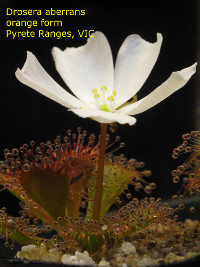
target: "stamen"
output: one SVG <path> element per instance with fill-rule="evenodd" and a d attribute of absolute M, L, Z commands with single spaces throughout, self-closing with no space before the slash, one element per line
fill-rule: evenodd
<path fill-rule="evenodd" d="M 106 86 L 102 86 L 101 88 L 102 94 L 102 99 L 104 104 L 106 101 L 105 96 L 106 98 L 106 94 L 107 88 Z"/>
<path fill-rule="evenodd" d="M 109 96 L 108 99 L 108 101 L 114 101 L 114 97 L 113 96 Z"/>
<path fill-rule="evenodd" d="M 102 86 L 101 89 L 101 91 L 107 91 L 107 87 L 106 86 Z"/>
<path fill-rule="evenodd" d="M 110 110 L 112 111 L 114 108 L 114 95 L 113 97 L 112 95 L 108 97 L 108 101 L 110 101 Z"/>
<path fill-rule="evenodd" d="M 94 96 L 96 104 L 99 109 L 100 106 L 99 99 L 100 95 L 97 93 L 95 93 Z"/>
<path fill-rule="evenodd" d="M 94 96 L 95 98 L 99 98 L 101 96 L 97 93 L 95 93 Z"/>
<path fill-rule="evenodd" d="M 106 86 L 103 86 L 102 85 L 100 94 L 98 94 L 98 91 L 95 87 L 92 91 L 93 95 L 94 93 L 95 103 L 98 109 L 104 111 L 109 112 L 114 110 L 115 103 L 116 91 L 117 90 L 113 90 L 112 95 L 111 95 L 107 97 L 106 93 L 108 90 Z"/>
<path fill-rule="evenodd" d="M 97 89 L 95 87 L 92 91 L 92 93 L 96 93 L 97 91 Z"/>

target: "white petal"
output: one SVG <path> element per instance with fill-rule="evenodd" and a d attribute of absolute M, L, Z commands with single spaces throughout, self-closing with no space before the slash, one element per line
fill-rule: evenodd
<path fill-rule="evenodd" d="M 136 123 L 136 119 L 133 117 L 129 116 L 119 113 L 116 112 L 116 113 L 107 112 L 99 110 L 91 109 L 69 109 L 77 115 L 84 118 L 92 118 L 97 121 L 101 123 L 106 123 L 119 122 L 120 124 L 124 124 L 129 123 L 127 124 L 132 125 Z"/>
<path fill-rule="evenodd" d="M 157 104 L 185 85 L 191 77 L 196 71 L 196 67 L 197 63 L 195 63 L 195 64 L 191 66 L 180 71 L 174 72 L 171 75 L 165 82 L 158 87 L 151 93 L 139 101 L 136 102 L 132 104 L 126 106 L 120 109 L 119 111 L 123 113 L 123 114 L 132 115 L 138 114 L 144 112 L 144 111 L 149 109 Z"/>
<path fill-rule="evenodd" d="M 149 75 L 157 59 L 159 54 L 162 41 L 162 35 L 158 33 L 157 36 L 157 42 L 153 43 L 150 43 L 141 38 L 139 35 L 134 34 L 127 37 L 121 47 L 118 54 L 116 64 L 115 71 L 114 84 L 114 88 L 117 92 L 116 99 L 116 108 L 122 104 L 127 101 L 137 93 L 144 83 Z"/>
<path fill-rule="evenodd" d="M 63 52 L 58 48 L 54 47 L 52 51 L 53 58 L 54 58 L 57 70 L 65 82 L 69 87 L 72 91 L 80 100 L 89 105 L 94 101 L 94 96 L 92 92 L 93 88 L 99 89 L 103 86 L 107 86 L 108 90 L 112 91 L 113 89 L 114 71 L 112 55 L 109 44 L 105 36 L 100 32 L 93 33 L 93 37 L 88 38 L 87 44 L 83 46 L 76 48 L 66 48 Z"/>
<path fill-rule="evenodd" d="M 75 97 L 70 94 L 66 91 L 50 77 L 50 76 L 44 69 L 33 54 L 31 52 L 27 52 L 27 58 L 23 68 L 21 70 L 19 69 L 18 68 L 15 74 L 18 80 L 24 84 L 34 89 L 38 92 L 53 100 L 62 105 L 68 108 L 79 108 L 85 106 L 82 102 Z"/>

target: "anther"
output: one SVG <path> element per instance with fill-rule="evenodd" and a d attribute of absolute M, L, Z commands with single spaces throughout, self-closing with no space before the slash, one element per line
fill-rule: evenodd
<path fill-rule="evenodd" d="M 94 96 L 95 98 L 99 98 L 101 96 L 97 93 L 95 93 Z"/>
<path fill-rule="evenodd" d="M 104 91 L 102 90 L 107 91 L 107 87 L 106 86 L 102 86 L 101 89 L 101 91 Z"/>
<path fill-rule="evenodd" d="M 109 96 L 108 99 L 108 101 L 114 101 L 114 97 L 113 96 Z"/>
<path fill-rule="evenodd" d="M 92 91 L 92 93 L 96 93 L 97 91 L 98 90 L 94 88 Z"/>

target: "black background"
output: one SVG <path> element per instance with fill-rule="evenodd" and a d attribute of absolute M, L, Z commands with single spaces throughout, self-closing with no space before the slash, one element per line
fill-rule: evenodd
<path fill-rule="evenodd" d="M 55 28 L 55 30 L 96 30 L 101 31 L 108 37 L 113 53 L 113 58 L 115 59 L 119 48 L 125 38 L 129 35 L 135 33 L 140 34 L 146 41 L 155 42 L 157 32 L 162 33 L 164 40 L 158 60 L 148 79 L 138 94 L 138 99 L 143 97 L 167 79 L 172 71 L 176 71 L 189 66 L 197 61 L 198 1 L 160 1 L 130 1 L 128 5 L 126 2 L 120 1 L 105 5 L 102 1 L 89 3 L 83 1 L 79 4 L 75 1 L 65 1 L 65 6 L 54 0 L 54 5 L 49 2 L 42 1 L 42 6 L 37 1 L 31 2 L 1 0 L 0 7 L 0 32 L 1 38 L 0 42 L 1 54 L 0 101 L 1 127 L 0 158 L 3 159 L 3 152 L 5 148 L 18 147 L 32 140 L 40 141 L 53 140 L 58 133 L 63 136 L 70 127 L 74 132 L 79 125 L 88 132 L 98 134 L 99 126 L 95 121 L 80 118 L 68 111 L 63 107 L 22 84 L 14 76 L 17 67 L 22 68 L 26 58 L 26 51 L 28 50 L 34 53 L 47 72 L 63 87 L 67 88 L 55 68 L 51 53 L 52 46 L 56 46 L 63 49 L 68 46 L 79 46 L 86 43 L 86 38 L 77 37 L 72 40 L 63 38 L 59 40 L 55 38 L 18 38 L 13 40 L 6 37 L 6 20 L 37 19 L 45 18 L 53 20 L 60 19 L 64 22 L 62 29 Z M 126 146 L 122 151 L 128 158 L 133 157 L 146 163 L 146 168 L 152 170 L 153 174 L 151 181 L 157 182 L 157 188 L 154 195 L 166 199 L 176 192 L 180 185 L 176 186 L 172 183 L 171 172 L 179 163 L 171 158 L 173 148 L 180 144 L 182 134 L 196 129 L 195 120 L 196 112 L 195 103 L 198 74 L 195 74 L 185 87 L 157 106 L 137 116 L 137 122 L 134 126 L 120 125 L 116 134 L 120 135 Z M 7 7 L 14 9 L 86 9 L 86 16 L 81 16 L 35 17 L 5 16 Z M 0 207 L 6 205 L 9 211 L 16 208 L 16 203 L 5 191 L 0 194 Z M 19 27 L 12 30 L 23 30 Z"/>

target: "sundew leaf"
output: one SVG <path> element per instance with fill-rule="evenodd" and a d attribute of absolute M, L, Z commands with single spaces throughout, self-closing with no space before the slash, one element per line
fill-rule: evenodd
<path fill-rule="evenodd" d="M 67 174 L 63 174 L 63 175 L 58 172 L 53 172 L 48 170 L 32 169 L 29 171 L 24 173 L 21 177 L 21 183 L 25 191 L 31 199 L 35 202 L 42 208 L 56 221 L 59 217 L 63 217 L 66 215 L 73 218 L 78 217 L 79 213 L 80 205 L 82 197 L 82 193 L 87 183 L 87 179 L 80 179 L 72 184 Z M 73 179 L 75 180 L 77 176 Z"/>
<path fill-rule="evenodd" d="M 79 172 L 74 172 L 74 176 L 68 177 L 68 174 L 62 174 L 59 172 L 54 172 L 48 169 L 44 170 L 35 168 L 33 168 L 26 172 L 22 172 L 18 178 L 7 175 L 1 174 L 1 183 L 3 187 L 8 189 L 13 195 L 23 202 L 26 202 L 33 215 L 55 228 L 54 222 L 60 217 L 67 215 L 73 218 L 79 216 L 79 212 L 82 195 L 88 183 L 90 175 L 90 171 L 86 168 L 84 169 L 82 173 L 78 174 Z"/>
<path fill-rule="evenodd" d="M 43 239 L 37 236 L 41 231 L 40 228 L 39 228 L 34 225 L 28 224 L 31 222 L 30 221 L 22 217 L 16 217 L 10 216 L 5 212 L 5 208 L 3 208 L 0 212 L 0 234 L 1 234 L 5 235 L 6 239 L 6 244 L 8 239 L 9 239 L 13 242 L 15 241 L 21 244 L 27 245 L 28 244 L 33 244 L 40 245 Z"/>
<path fill-rule="evenodd" d="M 103 245 L 108 238 L 108 236 L 106 232 L 104 236 L 103 234 L 97 234 L 85 233 L 83 234 L 77 234 L 75 237 L 75 239 L 79 244 L 82 250 L 86 250 L 90 253 L 94 253 L 98 251 Z"/>
<path fill-rule="evenodd" d="M 38 205 L 32 200 L 31 200 L 29 201 L 28 202 L 28 207 L 31 212 L 32 216 L 37 218 L 50 225 L 53 227 L 54 227 L 54 219 L 50 216 L 48 214 L 43 208 Z M 20 200 L 20 201 L 25 203 L 28 200 L 24 190 L 21 186 L 19 187 L 13 184 L 7 188 L 10 193 Z M 14 178 L 11 176 L 2 174 L 0 175 L 1 179 L 1 185 L 6 188 L 5 185 L 5 181 L 10 181 Z M 18 185 L 21 185 L 21 182 L 20 184 L 18 180 Z M 27 203 L 26 204 L 27 206 Z"/>
<path fill-rule="evenodd" d="M 84 141 L 87 134 L 84 130 L 82 134 L 79 126 L 78 131 L 78 135 L 72 134 L 71 130 L 66 131 L 68 135 L 64 137 L 64 143 L 61 143 L 61 137 L 57 136 L 53 143 L 49 141 L 45 143 L 40 143 L 40 146 L 36 146 L 34 141 L 30 141 L 30 148 L 27 143 L 18 149 L 15 148 L 10 152 L 7 148 L 4 152 L 6 160 L 0 163 L 0 175 L 2 175 L 0 182 L 5 189 L 7 189 L 25 203 L 27 208 L 33 210 L 33 214 L 51 225 L 60 217 L 69 216 L 73 218 L 78 217 L 81 203 L 81 199 L 85 196 L 85 191 L 88 185 L 88 179 L 95 168 L 98 145 L 94 145 L 94 136 L 89 137 L 88 144 L 84 145 Z"/>
<path fill-rule="evenodd" d="M 7 190 L 11 193 L 17 198 L 21 201 L 25 201 L 24 200 L 21 195 L 22 195 L 22 191 L 20 190 L 18 190 L 20 189 L 14 186 L 13 188 L 13 183 L 11 187 L 10 183 L 8 187 L 6 184 L 13 179 L 13 177 L 8 175 L 9 174 L 5 175 L 2 173 L 0 173 L 0 185 L 5 189 L 9 189 Z"/>
<path fill-rule="evenodd" d="M 141 177 L 141 173 L 137 170 L 131 166 L 132 167 L 129 167 L 121 162 L 121 163 L 118 161 L 114 162 L 110 161 L 106 161 L 104 168 L 104 176 L 102 202 L 101 212 L 100 217 L 102 218 L 110 208 L 116 201 L 124 191 L 127 186 L 131 183 L 133 179 Z M 91 189 L 89 193 L 89 198 L 90 200 L 88 204 L 87 214 L 86 215 L 86 219 L 90 219 L 92 217 L 93 203 L 94 198 L 95 194 L 95 189 L 96 177 L 95 175 L 90 179 L 94 181 L 91 184 Z"/>
<path fill-rule="evenodd" d="M 69 201 L 70 189 L 69 181 L 67 175 L 61 175 L 60 173 L 54 172 L 47 170 L 35 169 L 31 169 L 31 170 L 22 174 L 21 179 L 21 183 L 26 193 L 35 202 L 40 206 L 55 220 L 66 215 L 66 211 L 67 201 Z"/>
<path fill-rule="evenodd" d="M 7 234 L 8 239 L 9 239 L 13 242 L 14 241 L 20 244 L 25 245 L 35 244 L 36 245 L 40 245 L 42 241 L 42 238 L 38 237 L 32 237 L 25 234 L 16 229 L 9 227 L 5 226 L 0 223 L 0 232 L 1 234 L 6 236 Z M 7 233 L 9 232 L 9 236 Z"/>

